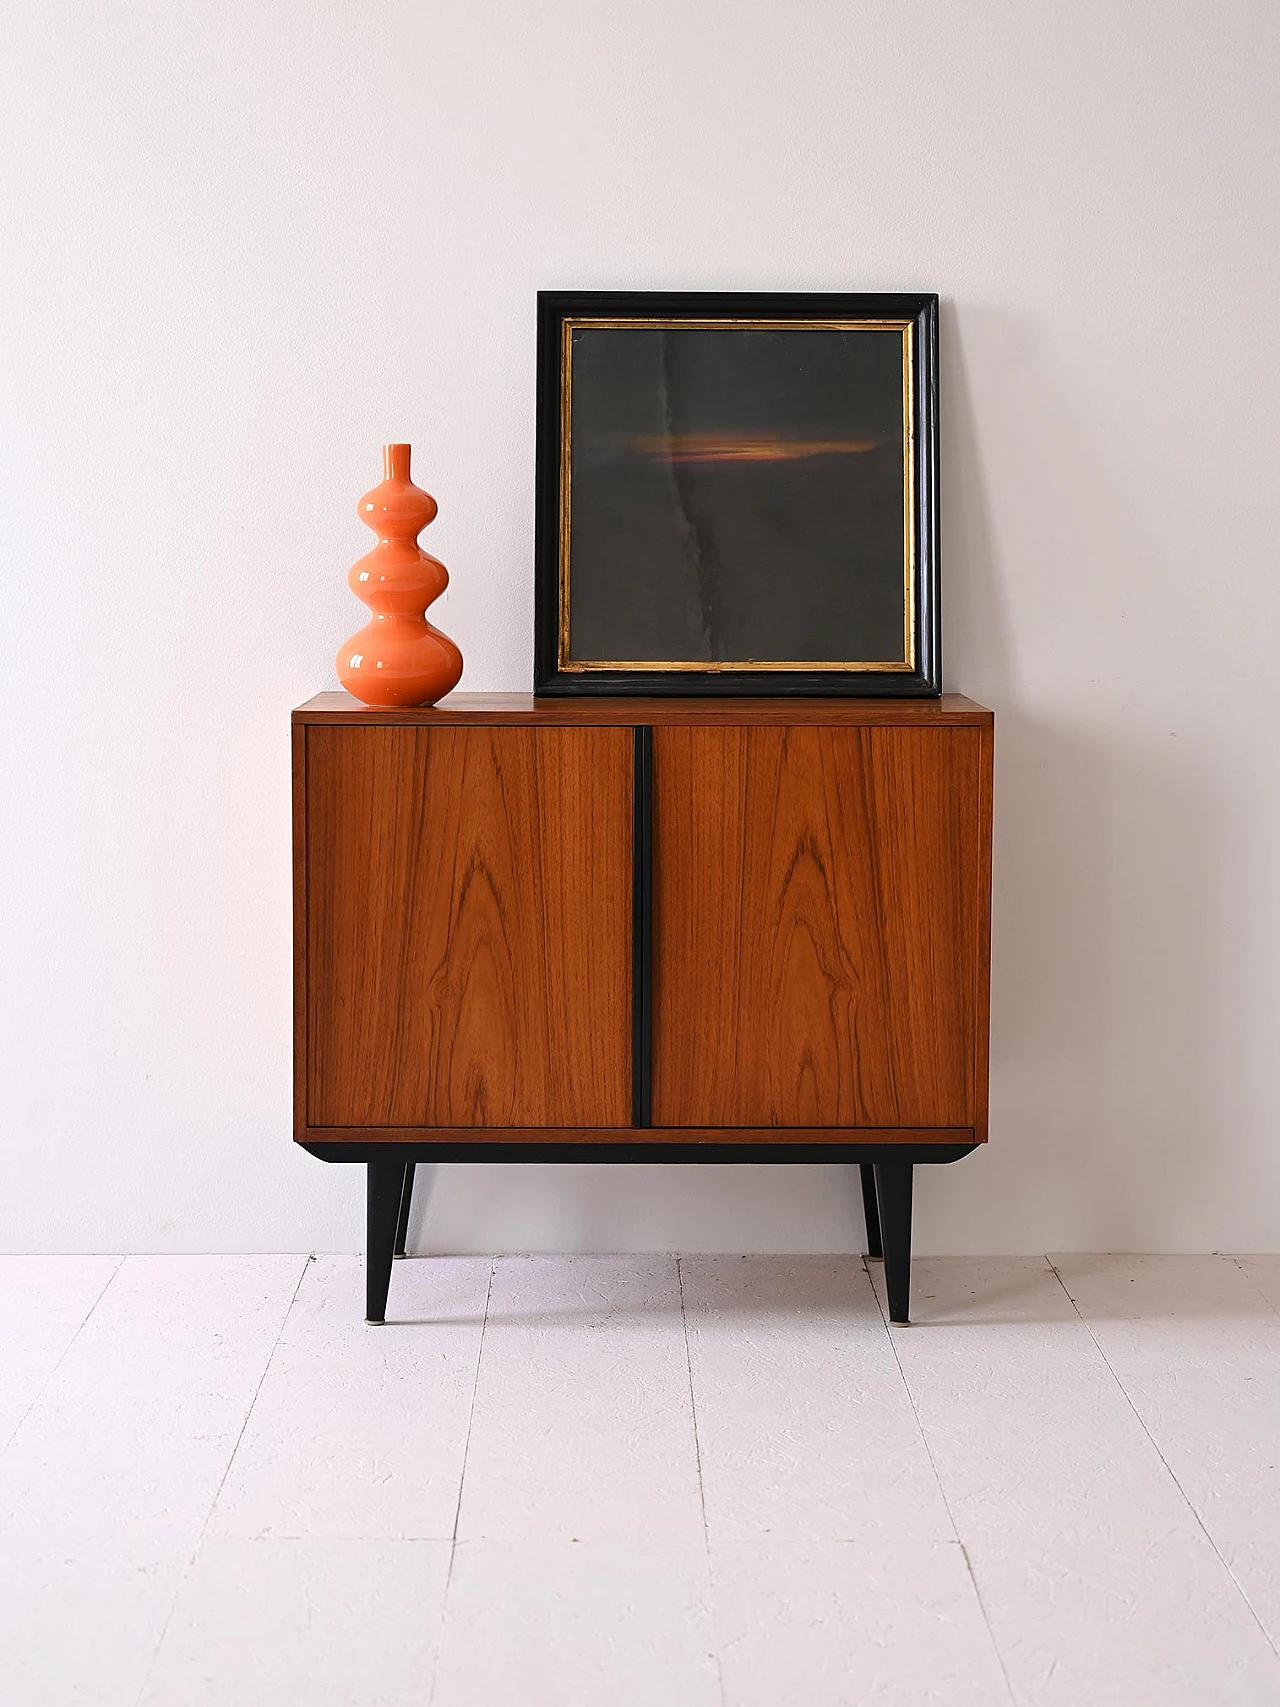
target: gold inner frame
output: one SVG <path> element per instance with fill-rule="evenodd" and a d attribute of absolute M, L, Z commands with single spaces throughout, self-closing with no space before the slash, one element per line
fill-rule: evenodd
<path fill-rule="evenodd" d="M 906 672 L 914 669 L 916 624 L 915 433 L 914 394 L 914 321 L 895 319 L 856 319 L 738 318 L 725 316 L 701 318 L 665 317 L 567 317 L 561 322 L 559 586 L 558 668 L 563 672 L 611 671 L 697 673 L 744 672 L 891 671 Z M 572 430 L 572 340 L 574 331 L 652 329 L 718 330 L 728 328 L 803 331 L 896 331 L 902 335 L 904 456 L 904 655 L 901 659 L 866 661 L 703 661 L 575 660 L 570 657 L 571 472 Z"/>

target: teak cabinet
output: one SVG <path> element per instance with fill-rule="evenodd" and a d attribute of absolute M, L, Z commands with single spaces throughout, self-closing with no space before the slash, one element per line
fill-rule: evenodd
<path fill-rule="evenodd" d="M 992 714 L 967 700 L 559 700 L 454 694 L 435 709 L 374 710 L 333 692 L 294 712 L 296 1138 L 318 1157 L 368 1163 L 368 1319 L 383 1320 L 393 1253 L 402 1249 L 416 1161 L 456 1159 L 855 1160 L 861 1163 L 870 1247 L 884 1257 L 892 1317 L 907 1319 L 912 1165 L 955 1160 L 986 1138 Z"/>

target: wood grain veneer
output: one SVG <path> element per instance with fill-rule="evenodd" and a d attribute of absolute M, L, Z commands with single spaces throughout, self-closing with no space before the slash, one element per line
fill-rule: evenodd
<path fill-rule="evenodd" d="M 379 718 L 359 725 L 305 726 L 300 786 L 304 799 L 302 894 L 305 1008 L 298 1018 L 307 1066 L 299 1088 L 299 1137 L 313 1127 L 534 1128 L 626 1126 L 630 1118 L 630 1028 L 632 741 L 626 729 L 580 727 L 405 727 Z"/>
<path fill-rule="evenodd" d="M 983 727 L 918 728 L 894 706 L 893 726 L 662 726 L 654 734 L 653 1115 L 654 1127 L 871 1128 L 986 1128 L 978 1080 L 985 1071 L 985 940 L 989 853 L 984 826 L 989 750 Z"/>

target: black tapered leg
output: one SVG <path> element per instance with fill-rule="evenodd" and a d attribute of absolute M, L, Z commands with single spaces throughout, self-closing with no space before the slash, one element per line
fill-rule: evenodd
<path fill-rule="evenodd" d="M 405 1163 L 380 1161 L 367 1163 L 366 1320 L 371 1323 L 384 1323 L 400 1209 L 404 1191 Z"/>
<path fill-rule="evenodd" d="M 883 1258 L 883 1251 L 873 1163 L 861 1163 L 860 1171 L 868 1256 L 876 1259 Z"/>
<path fill-rule="evenodd" d="M 406 1242 L 412 1199 L 415 1171 L 415 1163 L 411 1161 L 404 1166 L 404 1178 L 400 1201 L 394 1248 L 394 1256 L 403 1258 L 406 1253 Z"/>
<path fill-rule="evenodd" d="M 891 1322 L 906 1324 L 909 1320 L 913 1166 L 910 1162 L 875 1163 L 874 1172 L 883 1247 L 885 1281 Z"/>

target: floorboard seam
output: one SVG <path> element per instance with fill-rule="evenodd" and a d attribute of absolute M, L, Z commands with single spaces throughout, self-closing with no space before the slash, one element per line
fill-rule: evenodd
<path fill-rule="evenodd" d="M 683 1283 L 682 1259 L 678 1252 L 675 1257 L 685 1351 L 699 1496 L 704 1536 L 708 1588 L 712 1599 L 708 1610 L 712 1625 L 713 1649 L 719 1696 L 723 1707 L 727 1707 L 719 1637 L 715 1609 L 713 1565 L 710 1546 L 702 1463 L 687 1316 Z"/>
<path fill-rule="evenodd" d="M 170 1605 L 143 1676 L 136 1700 L 139 1705 L 144 1697 L 173 1617 L 202 1546 L 211 1520 L 246 1431 L 303 1282 L 316 1259 L 313 1252 L 305 1258 L 295 1285 L 248 1405 L 242 1422 L 195 1542 L 178 1579 Z"/>
<path fill-rule="evenodd" d="M 1056 1265 L 1047 1255 L 1046 1260 L 1069 1302 L 1076 1317 L 1087 1332 L 1101 1359 L 1171 1480 L 1186 1504 L 1205 1539 L 1246 1606 L 1271 1650 L 1280 1660 L 1280 1651 L 1245 1590 L 1205 1524 L 1193 1501 L 1189 1497 L 1109 1359 L 1090 1323 L 1081 1313 Z"/>
<path fill-rule="evenodd" d="M 491 1257 L 480 1334 L 472 1393 L 468 1413 L 453 1526 L 450 1542 L 450 1551 L 445 1583 L 441 1601 L 440 1628 L 427 1698 L 427 1707 L 431 1707 L 436 1694 L 450 1592 L 458 1542 L 458 1533 L 471 1435 L 482 1362 L 484 1343 L 497 1257 Z"/>
<path fill-rule="evenodd" d="M 1275 1304 L 1245 1267 L 1238 1256 L 1233 1255 L 1228 1258 L 1244 1277 L 1248 1283 L 1271 1311 L 1280 1317 L 1280 1305 Z"/>
<path fill-rule="evenodd" d="M 31 1413 L 39 1402 L 107 1291 L 113 1283 L 127 1259 L 125 1254 L 117 1258 L 116 1264 L 89 1306 L 85 1314 L 64 1348 L 33 1396 L 31 1402 L 23 1412 L 8 1435 L 0 1446 L 0 1455 L 12 1444 Z"/>
<path fill-rule="evenodd" d="M 862 1261 L 902 1383 L 956 1543 L 959 1549 L 1004 1682 L 1011 1707 L 1016 1707 L 1017 1701 L 1001 1647 L 997 1639 L 967 1547 L 960 1534 L 937 1463 L 921 1420 L 915 1398 L 905 1372 L 879 1292 L 872 1279 L 869 1264 L 872 1259 L 864 1256 Z"/>

